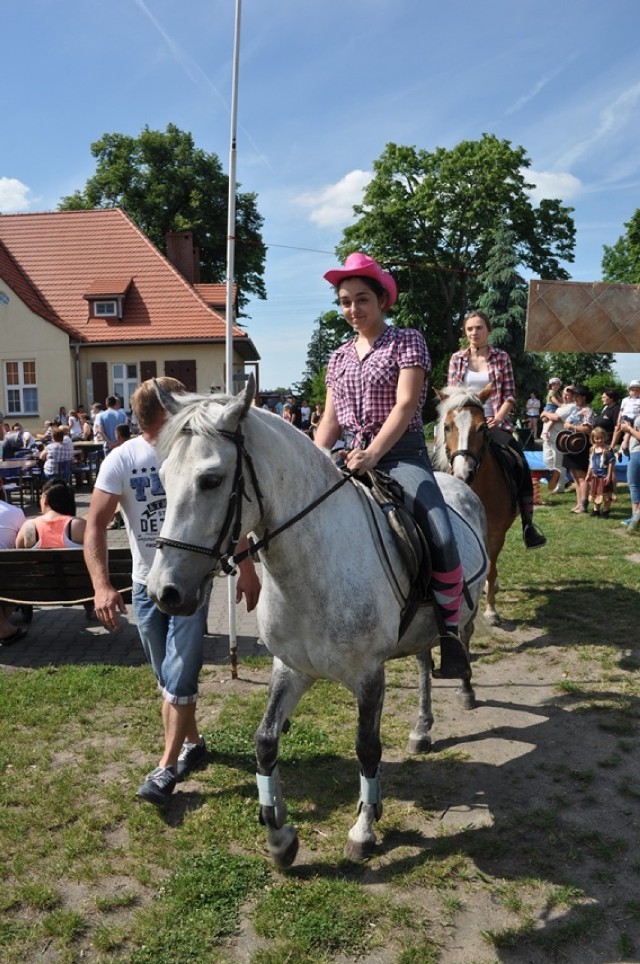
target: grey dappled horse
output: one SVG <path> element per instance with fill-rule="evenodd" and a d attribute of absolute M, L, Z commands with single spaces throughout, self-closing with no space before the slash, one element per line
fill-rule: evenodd
<path fill-rule="evenodd" d="M 343 477 L 330 458 L 303 434 L 280 417 L 252 406 L 254 387 L 252 376 L 245 391 L 236 397 L 158 394 L 171 415 L 159 438 L 159 450 L 167 456 L 161 470 L 167 494 L 166 516 L 148 583 L 149 594 L 164 612 L 188 615 L 204 602 L 209 578 L 228 566 L 238 538 L 247 534 L 264 543 L 260 551 L 263 584 L 256 615 L 260 637 L 274 657 L 267 706 L 256 735 L 260 820 L 267 828 L 269 852 L 280 867 L 290 866 L 298 850 L 297 830 L 286 822 L 286 808 L 278 776 L 278 748 L 281 731 L 305 692 L 320 678 L 340 682 L 355 695 L 358 707 L 356 750 L 361 769 L 358 819 L 347 835 L 346 856 L 360 860 L 372 852 L 376 839 L 372 824 L 382 813 L 379 766 L 381 757 L 380 724 L 385 688 L 385 661 L 415 654 L 420 667 L 420 707 L 409 745 L 414 753 L 430 749 L 431 709 L 430 650 L 439 636 L 432 605 L 422 605 L 399 641 L 401 610 L 410 585 L 383 514 L 362 489 Z M 437 476 L 450 510 L 468 582 L 470 596 L 461 613 L 461 636 L 468 645 L 486 573 L 485 518 L 482 505 L 468 486 L 447 474 Z M 473 694 L 469 679 L 464 685 L 468 700 Z"/>

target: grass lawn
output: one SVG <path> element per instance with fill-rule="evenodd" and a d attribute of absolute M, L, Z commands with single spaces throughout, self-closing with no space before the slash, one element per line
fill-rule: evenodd
<path fill-rule="evenodd" d="M 474 643 L 479 709 L 462 714 L 450 683 L 436 687 L 435 751 L 427 757 L 409 758 L 404 747 L 416 708 L 416 677 L 411 660 L 390 664 L 383 730 L 383 811 L 378 852 L 361 867 L 342 857 L 346 834 L 354 820 L 358 789 L 353 698 L 328 682 L 317 684 L 303 700 L 282 743 L 281 771 L 290 819 L 300 829 L 301 847 L 296 865 L 286 873 L 275 871 L 267 855 L 264 830 L 258 825 L 253 736 L 265 704 L 269 662 L 257 658 L 242 663 L 237 684 L 224 667 L 208 666 L 203 673 L 201 716 L 210 753 L 208 765 L 179 787 L 165 814 L 135 800 L 135 789 L 159 756 L 160 718 L 155 685 L 148 668 L 111 665 L 56 666 L 0 673 L 0 962 L 248 962 L 262 964 L 365 961 L 410 964 L 437 962 L 631 961 L 640 959 L 640 644 L 640 536 L 628 535 L 618 523 L 629 515 L 628 491 L 622 487 L 611 521 L 570 514 L 574 496 L 553 497 L 536 515 L 550 542 L 542 551 L 525 553 L 515 527 L 501 557 L 498 608 L 505 621 L 498 630 L 479 624 Z"/>

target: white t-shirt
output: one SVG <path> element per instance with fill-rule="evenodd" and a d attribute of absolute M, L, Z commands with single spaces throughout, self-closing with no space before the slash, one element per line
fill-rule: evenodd
<path fill-rule="evenodd" d="M 105 458 L 101 465 L 95 487 L 109 494 L 118 496 L 130 544 L 133 563 L 132 577 L 135 582 L 146 584 L 156 549 L 155 543 L 163 524 L 166 507 L 166 494 L 159 477 L 160 460 L 156 448 L 142 436 L 138 436 L 114 448 Z"/>
<path fill-rule="evenodd" d="M 464 382 L 467 388 L 477 394 L 485 388 L 489 383 L 489 377 L 487 372 L 476 372 L 468 369 L 465 375 Z M 494 414 L 491 402 L 491 397 L 485 401 L 484 408 L 484 414 L 486 418 L 492 418 Z"/>
<path fill-rule="evenodd" d="M 14 549 L 17 535 L 26 518 L 24 512 L 18 507 L 0 500 L 0 549 Z"/>

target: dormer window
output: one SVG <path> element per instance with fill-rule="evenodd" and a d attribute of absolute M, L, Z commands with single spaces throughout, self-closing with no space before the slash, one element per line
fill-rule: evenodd
<path fill-rule="evenodd" d="M 132 281 L 131 277 L 123 278 L 94 279 L 83 296 L 88 301 L 90 317 L 111 320 L 124 320 L 124 305 L 127 293 Z"/>

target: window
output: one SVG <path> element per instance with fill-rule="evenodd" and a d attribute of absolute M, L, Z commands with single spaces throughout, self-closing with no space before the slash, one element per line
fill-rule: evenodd
<path fill-rule="evenodd" d="M 116 317 L 117 313 L 117 303 L 114 299 L 113 301 L 97 301 L 93 302 L 94 314 L 97 317 Z"/>
<path fill-rule="evenodd" d="M 10 361 L 4 362 L 5 408 L 7 415 L 34 415 L 38 413 L 38 396 L 35 360 L 28 361 Z"/>
<path fill-rule="evenodd" d="M 139 382 L 137 364 L 133 363 L 117 363 L 112 365 L 112 381 L 113 389 L 112 394 L 122 399 L 122 406 L 125 411 L 130 411 L 130 397 L 138 386 Z"/>

